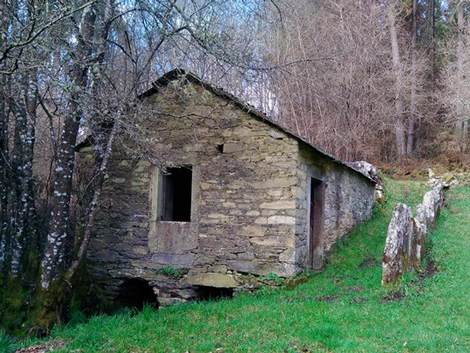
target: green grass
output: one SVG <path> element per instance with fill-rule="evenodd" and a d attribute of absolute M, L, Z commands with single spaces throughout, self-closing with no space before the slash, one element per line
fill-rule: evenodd
<path fill-rule="evenodd" d="M 176 306 L 157 311 L 145 307 L 139 314 L 128 310 L 112 316 L 95 316 L 86 323 L 56 328 L 51 338 L 65 340 L 67 345 L 57 352 L 285 352 L 470 352 L 470 223 L 470 187 L 453 188 L 447 195 L 449 205 L 443 210 L 432 238 L 434 246 L 432 255 L 439 269 L 434 276 L 424 279 L 415 274 L 407 275 L 399 288 L 385 289 L 381 287 L 381 260 L 388 223 L 393 208 L 397 202 L 404 202 L 415 207 L 427 189 L 422 183 L 387 181 L 389 202 L 377 209 L 371 221 L 358 227 L 352 234 L 342 240 L 330 257 L 325 271 L 317 275 L 311 274 L 308 282 L 292 289 L 264 289 L 253 295 L 246 294 L 233 299 L 216 302 L 203 302 Z M 383 300 L 395 293 L 401 300 Z"/>
<path fill-rule="evenodd" d="M 0 352 L 9 353 L 14 351 L 13 347 L 14 347 L 15 344 L 15 340 L 4 331 L 2 330 L 0 330 Z"/>

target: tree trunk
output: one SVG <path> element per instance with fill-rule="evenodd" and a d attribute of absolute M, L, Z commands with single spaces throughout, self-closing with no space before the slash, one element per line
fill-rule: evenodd
<path fill-rule="evenodd" d="M 67 274 L 67 278 L 70 282 L 85 257 L 91 237 L 95 219 L 96 213 L 98 210 L 99 202 L 104 181 L 104 176 L 106 171 L 109 158 L 111 157 L 113 144 L 115 136 L 119 128 L 119 119 L 114 121 L 113 127 L 107 142 L 106 147 L 102 154 L 99 158 L 100 160 L 99 164 L 95 166 L 95 170 L 93 179 L 96 180 L 93 190 L 93 196 L 89 206 L 87 209 L 87 218 L 85 224 L 84 234 L 75 260 L 73 261 Z"/>
<path fill-rule="evenodd" d="M 26 113 L 23 106 L 21 106 L 11 98 L 10 105 L 12 108 L 14 115 L 15 128 L 14 135 L 14 141 L 12 153 L 12 181 L 14 193 L 11 221 L 12 238 L 11 245 L 12 249 L 11 270 L 13 276 L 17 276 L 21 267 L 21 257 L 24 247 L 25 234 L 27 209 L 26 197 L 23 196 L 23 185 L 25 184 L 24 143 L 26 139 L 27 121 Z M 23 98 L 26 94 L 25 87 L 23 85 L 20 95 Z"/>
<path fill-rule="evenodd" d="M 72 189 L 72 179 L 75 161 L 75 146 L 82 113 L 83 96 L 86 90 L 90 65 L 90 56 L 92 52 L 92 44 L 96 19 L 94 6 L 85 10 L 80 28 L 79 37 L 73 63 L 71 79 L 72 84 L 69 109 L 64 121 L 58 147 L 53 186 L 53 198 L 50 221 L 50 228 L 47 238 L 47 242 L 42 267 L 41 285 L 43 289 L 47 289 L 51 283 L 55 280 L 63 269 L 65 253 L 65 241 L 67 236 L 70 213 L 70 205 Z"/>
<path fill-rule="evenodd" d="M 416 16 L 417 10 L 417 0 L 412 0 L 413 4 L 412 15 L 412 30 L 411 61 L 412 68 L 411 71 L 411 78 L 412 82 L 411 87 L 410 112 L 407 141 L 407 155 L 410 156 L 413 154 L 414 136 L 415 132 L 416 106 L 416 102 L 417 80 L 416 75 L 417 53 L 417 20 Z"/>
<path fill-rule="evenodd" d="M 9 154 L 8 137 L 8 118 L 9 114 L 7 106 L 5 103 L 7 95 L 6 89 L 7 83 L 6 75 L 0 74 L 0 210 L 0 271 L 7 271 L 9 260 L 9 252 L 11 240 L 9 208 L 10 182 L 11 167 L 8 158 Z"/>
<path fill-rule="evenodd" d="M 436 0 L 430 0 L 428 4 L 428 14 L 429 22 L 428 27 L 429 25 L 428 36 L 428 46 L 430 46 L 430 52 L 432 65 L 431 80 L 433 83 L 435 88 L 437 73 L 436 53 L 435 32 L 436 26 L 435 22 L 436 12 Z"/>
<path fill-rule="evenodd" d="M 9 113 L 7 101 L 9 95 L 8 90 L 9 84 L 7 75 L 0 72 L 0 270 L 4 272 L 9 269 L 10 258 L 11 234 L 10 228 L 9 199 L 11 188 L 10 184 L 11 178 L 11 167 L 9 159 L 9 146 L 8 142 L 9 120 Z M 6 2 L 0 0 L 0 17 L 2 20 L 0 23 L 0 50 L 6 46 L 7 38 L 8 19 L 6 6 Z M 0 70 L 3 72 L 7 71 L 7 66 L 5 61 L 0 64 Z"/>
<path fill-rule="evenodd" d="M 34 198 L 33 158 L 34 154 L 36 111 L 38 94 L 37 79 L 37 67 L 30 64 L 33 60 L 33 56 L 37 56 L 38 51 L 26 48 L 15 55 L 14 59 L 7 57 L 1 62 L 0 83 L 0 177 L 1 226 L 0 233 L 0 267 L 5 273 L 9 272 L 16 277 L 32 274 L 24 265 L 32 265 L 37 269 L 35 261 L 30 257 L 34 253 L 37 257 L 37 235 L 36 212 Z M 0 5 L 0 15 L 3 20 L 0 26 L 0 47 L 3 52 L 17 34 L 26 28 L 33 28 L 36 20 L 36 2 L 25 2 L 26 9 L 14 2 L 8 9 L 3 1 Z M 15 127 L 9 127 L 11 116 Z M 9 131 L 13 131 L 13 140 L 8 135 Z M 12 150 L 10 156 L 9 149 L 12 142 Z M 29 278 L 34 282 L 36 278 Z"/>
<path fill-rule="evenodd" d="M 87 90 L 91 99 L 96 99 L 102 79 L 101 74 L 101 66 L 105 58 L 107 40 L 112 17 L 114 4 L 113 0 L 107 0 L 97 6 L 93 6 L 84 14 L 81 29 L 81 38 L 74 66 L 72 80 L 75 88 L 72 92 L 70 113 L 65 120 L 57 157 L 54 186 L 54 197 L 51 215 L 51 222 L 46 251 L 42 267 L 42 286 L 45 290 L 57 277 L 63 269 L 64 259 L 64 244 L 68 230 L 68 221 L 70 214 L 70 203 L 72 188 L 72 177 L 74 170 L 74 152 L 79 124 L 83 112 L 82 108 L 85 103 L 82 99 Z M 93 103 L 87 102 L 88 111 L 87 119 L 91 121 L 101 107 L 95 107 Z M 88 241 L 86 241 L 84 248 L 80 247 L 80 262 L 86 251 Z M 99 165 L 105 164 L 103 154 L 98 153 L 97 157 L 100 161 Z M 87 223 L 93 223 L 96 204 L 93 208 L 93 215 Z M 100 122 L 90 122 L 93 127 L 93 124 L 100 126 Z M 97 197 L 98 199 L 101 189 L 99 185 L 99 191 Z M 89 60 L 93 54 L 93 59 Z M 97 186 L 95 181 L 93 186 Z"/>
<path fill-rule="evenodd" d="M 70 213 L 70 205 L 72 186 L 72 178 L 74 167 L 74 149 L 79 127 L 80 115 L 80 98 L 79 87 L 84 88 L 86 83 L 86 70 L 80 65 L 76 65 L 74 72 L 74 85 L 76 85 L 72 100 L 69 114 L 65 118 L 64 124 L 60 139 L 53 185 L 53 199 L 50 223 L 50 229 L 48 234 L 44 260 L 42 266 L 42 287 L 47 288 L 52 281 L 56 279 L 62 267 L 64 260 L 64 245 L 68 230 L 68 224 Z"/>
<path fill-rule="evenodd" d="M 101 114 L 101 105 L 99 102 L 96 106 L 91 105 L 91 110 L 89 118 L 92 131 L 95 140 L 95 144 L 94 148 L 95 156 L 94 170 L 91 184 L 92 194 L 93 195 L 89 205 L 85 209 L 85 225 L 83 237 L 80 241 L 78 252 L 69 269 L 65 277 L 71 282 L 76 271 L 85 258 L 92 233 L 96 213 L 99 207 L 99 202 L 104 181 L 104 177 L 108 161 L 111 156 L 114 139 L 120 125 L 119 117 L 115 114 L 110 121 L 109 113 Z M 90 93 L 91 97 L 96 97 L 102 84 L 101 73 L 101 67 L 105 55 L 110 22 L 113 15 L 113 10 L 114 0 L 107 0 L 106 5 L 100 18 L 99 29 L 96 36 L 97 40 L 97 47 L 95 48 L 98 55 L 96 59 L 97 64 L 94 68 L 90 84 L 91 88 Z M 106 142 L 106 137 L 107 133 L 104 126 L 110 122 L 114 125 L 113 126 Z"/>
<path fill-rule="evenodd" d="M 463 1 L 459 1 L 456 6 L 456 11 L 458 28 L 457 41 L 457 77 L 459 88 L 457 91 L 457 112 L 456 131 L 458 142 L 458 147 L 461 152 L 466 152 L 466 142 L 467 138 L 465 128 L 464 128 L 466 117 L 464 104 L 463 99 L 461 92 L 462 87 L 461 87 L 464 81 L 463 57 L 464 53 L 463 54 L 464 45 L 463 41 L 464 29 L 464 10 Z"/>
<path fill-rule="evenodd" d="M 396 140 L 397 154 L 401 157 L 406 155 L 405 131 L 403 119 L 404 111 L 404 103 L 402 98 L 401 87 L 403 84 L 403 76 L 400 57 L 396 27 L 396 22 L 394 9 L 389 7 L 388 12 L 389 27 L 392 51 L 392 58 L 395 81 L 395 122 L 394 122 L 396 134 Z"/>
<path fill-rule="evenodd" d="M 24 142 L 24 182 L 22 186 L 23 191 L 22 196 L 24 200 L 24 207 L 26 211 L 25 234 L 26 235 L 25 244 L 26 265 L 32 267 L 24 269 L 30 272 L 37 273 L 39 247 L 38 230 L 36 207 L 35 202 L 35 194 L 33 168 L 34 156 L 34 149 L 36 134 L 35 125 L 36 127 L 36 118 L 38 102 L 38 91 L 37 74 L 36 70 L 32 70 L 27 81 L 27 89 L 24 101 L 27 120 L 26 133 L 26 138 Z"/>

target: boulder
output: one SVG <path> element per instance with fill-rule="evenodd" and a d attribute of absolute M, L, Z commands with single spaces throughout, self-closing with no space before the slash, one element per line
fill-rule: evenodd
<path fill-rule="evenodd" d="M 434 175 L 431 177 L 427 183 L 428 186 L 433 187 L 437 186 L 441 186 L 445 188 L 449 188 L 458 184 L 458 181 L 455 175 L 451 173 L 446 173 L 442 176 L 438 176 L 440 177 Z"/>
<path fill-rule="evenodd" d="M 377 168 L 371 164 L 365 161 L 358 161 L 354 162 L 350 162 L 346 163 L 347 165 L 368 177 L 376 182 L 380 181 L 379 180 L 379 176 Z"/>
<path fill-rule="evenodd" d="M 429 179 L 431 179 L 435 178 L 436 175 L 434 171 L 430 168 L 428 169 Z"/>
<path fill-rule="evenodd" d="M 376 184 L 375 189 L 374 197 L 375 201 L 380 202 L 378 203 L 382 203 L 384 202 L 384 198 L 385 194 L 384 193 L 383 186 L 380 184 Z"/>
<path fill-rule="evenodd" d="M 442 176 L 442 185 L 444 188 L 448 188 L 454 185 L 458 185 L 458 181 L 453 173 L 447 173 Z"/>
<path fill-rule="evenodd" d="M 420 224 L 419 225 L 421 232 L 423 232 L 425 237 L 427 236 L 428 230 L 427 231 L 428 226 L 426 212 L 425 208 L 421 202 L 417 207 L 416 215 L 415 217 L 415 221 Z"/>

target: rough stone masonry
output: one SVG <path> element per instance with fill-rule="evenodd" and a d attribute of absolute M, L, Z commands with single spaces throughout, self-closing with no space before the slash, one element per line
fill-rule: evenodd
<path fill-rule="evenodd" d="M 129 281 L 137 279 L 152 287 L 160 305 L 167 305 L 196 297 L 209 288 L 229 288 L 240 290 L 253 288 L 256 277 L 273 273 L 281 277 L 293 276 L 309 268 L 321 269 L 324 257 L 338 238 L 352 230 L 355 225 L 371 218 L 374 201 L 374 181 L 279 126 L 267 117 L 218 88 L 203 82 L 193 75 L 174 70 L 157 81 L 155 88 L 141 95 L 142 113 L 135 123 L 141 127 L 143 136 L 152 141 L 152 151 L 162 161 L 157 165 L 144 158 L 136 160 L 124 145 L 127 138 L 122 137 L 111 160 L 88 256 L 90 272 L 97 277 L 111 299 L 116 298 L 129 288 Z M 87 164 L 92 158 L 92 147 L 86 143 L 79 146 L 79 163 Z"/>

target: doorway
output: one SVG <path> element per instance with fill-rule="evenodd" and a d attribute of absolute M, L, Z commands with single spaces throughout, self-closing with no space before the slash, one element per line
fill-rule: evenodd
<path fill-rule="evenodd" d="M 314 270 L 321 270 L 323 266 L 323 237 L 324 215 L 324 207 L 325 183 L 319 179 L 311 178 L 310 185 L 310 195 L 309 240 L 309 267 Z"/>

